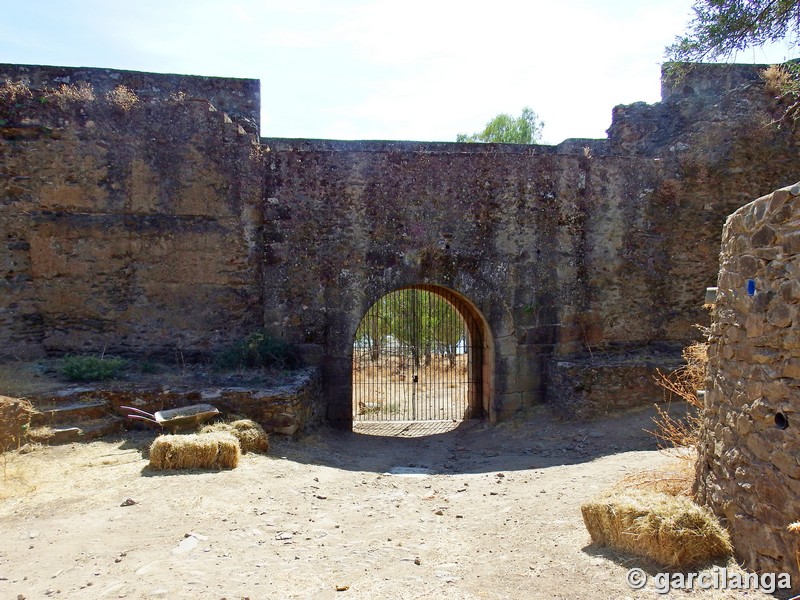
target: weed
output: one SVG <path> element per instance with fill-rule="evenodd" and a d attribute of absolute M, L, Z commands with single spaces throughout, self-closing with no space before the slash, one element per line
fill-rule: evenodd
<path fill-rule="evenodd" d="M 219 369 L 235 369 L 264 367 L 282 369 L 295 369 L 301 366 L 301 361 L 293 347 L 283 340 L 271 336 L 264 332 L 255 332 L 215 356 L 213 360 L 214 366 Z"/>
<path fill-rule="evenodd" d="M 87 82 L 82 82 L 75 84 L 63 84 L 59 87 L 55 89 L 46 89 L 42 98 L 46 100 L 53 100 L 62 108 L 68 104 L 74 102 L 89 103 L 94 101 L 95 97 L 93 87 Z"/>
<path fill-rule="evenodd" d="M 22 81 L 12 81 L 6 78 L 2 85 L 0 85 L 0 97 L 4 98 L 10 101 L 14 101 L 18 98 L 31 98 L 33 95 L 27 84 Z"/>
<path fill-rule="evenodd" d="M 178 104 L 182 104 L 186 101 L 187 95 L 184 91 L 180 90 L 169 95 L 169 100 L 172 102 Z"/>
<path fill-rule="evenodd" d="M 652 419 L 656 425 L 656 430 L 651 432 L 660 442 L 666 444 L 666 448 L 697 448 L 700 440 L 700 432 L 702 421 L 703 404 L 697 392 L 705 387 L 708 357 L 708 342 L 695 342 L 684 349 L 682 354 L 687 364 L 667 375 L 658 370 L 657 382 L 665 391 L 668 401 L 675 397 L 686 401 L 689 409 L 683 418 L 676 418 L 669 414 L 668 409 L 656 405 L 657 416 Z"/>
<path fill-rule="evenodd" d="M 97 381 L 110 379 L 116 377 L 126 367 L 126 362 L 122 359 L 117 357 L 93 356 L 77 356 L 69 355 L 64 358 L 62 369 L 62 374 L 68 379 L 72 381 Z"/>
<path fill-rule="evenodd" d="M 113 105 L 125 112 L 129 111 L 140 102 L 139 98 L 134 91 L 123 85 L 119 85 L 106 94 L 106 99 Z"/>
<path fill-rule="evenodd" d="M 789 62 L 782 65 L 771 65 L 759 74 L 765 83 L 766 90 L 774 96 L 783 109 L 782 115 L 776 122 L 790 123 L 794 126 L 800 118 L 800 63 L 794 62 Z"/>

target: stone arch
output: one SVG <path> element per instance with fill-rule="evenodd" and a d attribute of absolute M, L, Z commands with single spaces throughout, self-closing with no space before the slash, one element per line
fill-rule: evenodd
<path fill-rule="evenodd" d="M 480 348 L 479 358 L 468 366 L 475 371 L 471 375 L 471 379 L 476 382 L 477 388 L 471 391 L 474 395 L 474 415 L 488 419 L 493 423 L 496 417 L 492 400 L 494 389 L 494 344 L 492 332 L 487 320 L 476 304 L 462 294 L 448 287 L 436 284 L 421 283 L 402 285 L 371 297 L 366 303 L 354 325 L 350 327 L 348 363 L 352 365 L 353 355 L 353 344 L 358 326 L 369 308 L 383 297 L 396 291 L 412 289 L 429 292 L 437 295 L 454 307 L 464 321 L 466 331 L 470 339 L 469 345 Z M 341 394 L 340 399 L 346 397 L 348 401 L 346 411 L 341 409 L 337 412 L 339 418 L 337 419 L 339 427 L 352 426 L 353 405 L 352 400 L 352 374 L 348 379 L 349 389 L 346 394 Z"/>

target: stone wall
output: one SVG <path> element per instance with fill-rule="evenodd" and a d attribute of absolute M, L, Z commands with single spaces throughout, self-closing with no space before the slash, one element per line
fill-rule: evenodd
<path fill-rule="evenodd" d="M 383 294 L 406 285 L 441 285 L 472 301 L 486 321 L 493 344 L 494 378 L 489 417 L 500 419 L 543 398 L 574 414 L 579 406 L 629 404 L 631 395 L 644 405 L 662 398 L 657 386 L 637 384 L 657 367 L 668 369 L 680 355 L 680 347 L 700 335 L 694 324 L 709 324 L 702 307 L 704 290 L 716 280 L 720 225 L 726 216 L 762 189 L 782 183 L 783 169 L 799 163 L 792 134 L 767 125 L 777 109 L 758 78 L 758 68 L 719 66 L 695 71 L 681 84 L 665 82 L 665 102 L 616 107 L 608 140 L 569 140 L 557 146 L 266 139 L 265 272 L 265 324 L 278 334 L 316 349 L 326 381 L 332 418 L 348 418 L 351 343 L 362 314 Z M 593 375 L 593 390 L 622 383 L 626 369 L 634 389 L 600 400 L 548 379 L 547 368 L 566 361 Z"/>
<path fill-rule="evenodd" d="M 0 354 L 9 357 L 47 353 L 107 351 L 141 355 L 180 354 L 186 359 L 221 345 L 259 326 L 261 306 L 259 225 L 262 176 L 256 139 L 222 112 L 215 110 L 208 100 L 171 95 L 143 98 L 126 108 L 103 97 L 100 88 L 79 88 L 82 69 L 68 77 L 68 88 L 32 87 L 42 78 L 31 76 L 29 91 L 0 93 L 0 285 Z"/>
<path fill-rule="evenodd" d="M 82 83 L 90 84 L 97 98 L 102 98 L 118 86 L 124 86 L 132 91 L 145 103 L 158 103 L 170 97 L 182 96 L 185 100 L 191 102 L 210 103 L 215 109 L 226 113 L 247 131 L 257 135 L 260 129 L 260 80 L 229 78 L 163 74 L 100 68 L 0 64 L 0 81 L 23 81 L 33 90 L 57 90 L 63 86 L 71 86 Z"/>
<path fill-rule="evenodd" d="M 543 398 L 570 407 L 571 393 L 547 382 L 550 361 L 598 361 L 598 383 L 623 354 L 633 369 L 656 348 L 679 347 L 697 335 L 692 325 L 703 322 L 703 290 L 716 279 L 719 225 L 726 216 L 762 189 L 776 189 L 799 164 L 794 133 L 768 125 L 779 108 L 758 79 L 758 66 L 706 66 L 679 83 L 665 79 L 664 102 L 616 107 L 607 140 L 568 140 L 557 146 L 396 142 L 353 142 L 257 138 L 258 83 L 248 80 L 202 78 L 93 69 L 0 65 L 0 81 L 25 83 L 31 93 L 15 93 L 6 86 L 0 97 L 0 269 L 0 352 L 4 357 L 72 352 L 203 355 L 262 326 L 300 346 L 311 363 L 320 364 L 329 418 L 349 422 L 352 339 L 362 314 L 383 294 L 408 285 L 440 286 L 471 305 L 483 326 L 487 351 L 485 409 L 490 418 L 503 418 Z M 107 95 L 122 84 L 139 100 L 127 108 Z M 89 84 L 93 98 L 80 97 Z"/>
<path fill-rule="evenodd" d="M 717 295 L 709 351 L 709 376 L 697 481 L 698 498 L 727 520 L 738 558 L 755 571 L 791 573 L 796 587 L 800 580 L 795 554 L 799 538 L 785 528 L 800 516 L 800 351 L 800 184 L 780 189 L 741 208 L 731 215 L 724 226 Z"/>

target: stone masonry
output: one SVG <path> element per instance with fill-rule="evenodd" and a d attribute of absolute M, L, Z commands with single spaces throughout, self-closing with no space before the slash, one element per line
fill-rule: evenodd
<path fill-rule="evenodd" d="M 131 355 L 202 357 L 261 327 L 299 346 L 309 363 L 320 367 L 328 419 L 347 427 L 351 418 L 352 341 L 362 315 L 384 294 L 404 286 L 427 286 L 463 300 L 481 325 L 485 359 L 483 409 L 491 420 L 506 418 L 536 402 L 549 401 L 574 414 L 591 414 L 627 404 L 622 368 L 633 374 L 636 403 L 655 401 L 646 370 L 670 364 L 681 346 L 697 335 L 693 324 L 704 322 L 703 292 L 716 279 L 720 222 L 748 199 L 786 184 L 785 174 L 799 170 L 795 133 L 770 125 L 782 108 L 766 92 L 757 66 L 699 65 L 681 82 L 663 78 L 662 103 L 617 106 L 607 140 L 568 140 L 556 146 L 398 142 L 355 142 L 261 138 L 258 129 L 258 81 L 54 67 L 0 65 L 0 181 L 0 354 L 6 357 L 102 351 Z M 580 382 L 568 390 L 551 383 L 578 380 L 558 372 L 562 367 L 581 371 Z"/>
<path fill-rule="evenodd" d="M 800 580 L 796 556 L 799 547 L 797 534 L 787 531 L 787 525 L 800 519 L 800 329 L 800 183 L 776 191 L 740 208 L 730 216 L 724 227 L 717 294 L 709 350 L 709 374 L 697 484 L 699 498 L 728 522 L 738 558 L 755 571 L 791 573 L 796 586 Z"/>

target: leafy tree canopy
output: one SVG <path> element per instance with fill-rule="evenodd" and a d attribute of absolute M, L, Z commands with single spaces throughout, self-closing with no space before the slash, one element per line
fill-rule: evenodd
<path fill-rule="evenodd" d="M 483 132 L 472 134 L 457 134 L 456 142 L 492 142 L 526 144 L 533 144 L 540 140 L 544 124 L 530 107 L 525 107 L 518 118 L 505 113 L 501 113 L 488 122 Z"/>
<path fill-rule="evenodd" d="M 800 40 L 800 0 L 696 0 L 693 8 L 695 16 L 689 24 L 686 34 L 677 38 L 674 44 L 666 49 L 666 60 L 676 62 L 699 62 L 730 58 L 738 51 L 785 39 L 792 39 L 795 44 Z"/>

